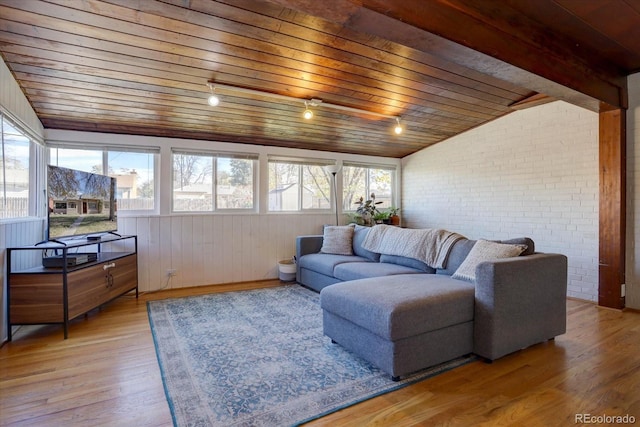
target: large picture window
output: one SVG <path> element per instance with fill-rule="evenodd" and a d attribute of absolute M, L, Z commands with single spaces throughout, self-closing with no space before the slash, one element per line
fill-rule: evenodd
<path fill-rule="evenodd" d="M 376 166 L 358 165 L 345 163 L 342 168 L 343 180 L 343 210 L 349 212 L 357 209 L 357 204 L 360 199 L 369 200 L 374 193 L 376 202 L 382 202 L 376 206 L 379 210 L 393 206 L 393 193 L 395 174 L 395 169 Z"/>
<path fill-rule="evenodd" d="M 95 149 L 82 149 L 66 145 L 58 146 L 53 145 L 49 150 L 49 164 L 62 167 L 106 175 L 116 178 L 117 184 L 116 195 L 118 211 L 147 211 L 156 210 L 155 182 L 156 164 L 159 153 L 159 149 L 139 148 L 118 148 L 102 147 Z"/>
<path fill-rule="evenodd" d="M 30 147 L 31 141 L 18 128 L 8 121 L 4 115 L 0 114 L 1 133 L 0 138 L 0 219 L 24 217 L 29 216 L 29 201 Z"/>
<path fill-rule="evenodd" d="M 209 153 L 196 153 L 175 151 L 172 155 L 173 165 L 173 212 L 207 212 L 223 210 L 255 210 L 255 176 L 257 155 L 240 155 Z"/>
<path fill-rule="evenodd" d="M 323 168 L 328 163 L 316 162 L 309 160 L 281 159 L 269 158 L 269 194 L 268 211 L 275 211 L 330 210 L 332 205 L 331 175 Z"/>

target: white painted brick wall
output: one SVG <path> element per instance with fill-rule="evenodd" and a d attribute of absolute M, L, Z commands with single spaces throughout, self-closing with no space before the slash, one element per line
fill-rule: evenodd
<path fill-rule="evenodd" d="M 423 150 L 403 159 L 402 206 L 403 223 L 409 227 L 438 227 L 458 232 L 470 238 L 500 239 L 524 236 L 533 237 L 538 251 L 563 253 L 568 256 L 569 264 L 568 296 L 597 302 L 598 290 L 598 200 L 599 184 L 598 161 L 598 114 L 561 101 L 545 105 L 517 112 Z"/>

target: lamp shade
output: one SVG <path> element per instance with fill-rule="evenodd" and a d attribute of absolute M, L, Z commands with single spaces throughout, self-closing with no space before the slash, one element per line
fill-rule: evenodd
<path fill-rule="evenodd" d="M 342 167 L 336 164 L 331 164 L 333 165 L 327 165 L 323 166 L 324 170 L 327 172 L 331 174 L 335 174 L 340 171 L 341 168 Z"/>

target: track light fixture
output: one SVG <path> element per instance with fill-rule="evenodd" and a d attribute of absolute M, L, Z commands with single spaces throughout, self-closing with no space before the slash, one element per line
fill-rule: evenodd
<path fill-rule="evenodd" d="M 309 120 L 313 118 L 314 114 L 310 107 L 315 107 L 321 104 L 324 107 L 348 112 L 358 114 L 384 118 L 395 120 L 397 124 L 393 130 L 398 136 L 405 130 L 400 123 L 400 117 L 375 112 L 337 104 L 326 103 L 319 99 L 312 98 L 307 100 L 285 95 L 253 89 L 217 83 L 213 81 L 209 81 L 206 85 L 210 88 L 211 94 L 208 99 L 209 105 L 216 106 L 221 102 L 215 91 L 221 92 L 242 93 L 257 96 L 283 100 L 289 102 L 293 101 L 304 102 L 305 108 L 303 112 L 303 118 Z"/>
<path fill-rule="evenodd" d="M 313 119 L 313 111 L 309 109 L 308 101 L 304 101 L 305 107 L 305 109 L 303 113 L 303 118 L 307 120 L 310 120 L 312 117 Z"/>
<path fill-rule="evenodd" d="M 403 128 L 400 123 L 400 118 L 398 117 L 396 117 L 396 121 L 397 123 L 394 129 L 394 131 L 396 135 L 400 135 L 403 131 Z"/>
<path fill-rule="evenodd" d="M 207 101 L 210 106 L 215 107 L 219 105 L 220 101 L 219 97 L 215 94 L 215 88 L 213 84 L 211 83 L 207 83 L 208 88 L 209 87 L 211 94 L 208 98 Z"/>

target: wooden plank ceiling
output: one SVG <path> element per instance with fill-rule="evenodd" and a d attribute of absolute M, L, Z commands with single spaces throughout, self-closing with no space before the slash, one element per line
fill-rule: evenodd
<path fill-rule="evenodd" d="M 640 70 L 640 5 L 630 0 L 427 0 L 338 0 L 322 2 L 307 0 L 160 0 L 1 0 L 0 5 L 0 52 L 46 128 L 200 139 L 395 157 L 399 158 L 542 99 L 563 99 L 597 111 L 601 102 L 624 108 L 626 104 L 626 75 Z M 302 119 L 303 100 L 312 99 L 401 118 L 406 131 L 399 136 L 393 134 L 394 119 L 333 109 L 319 104 L 311 121 Z M 298 98 L 289 100 L 251 94 L 220 91 L 221 105 L 208 107 L 209 81 Z"/>

